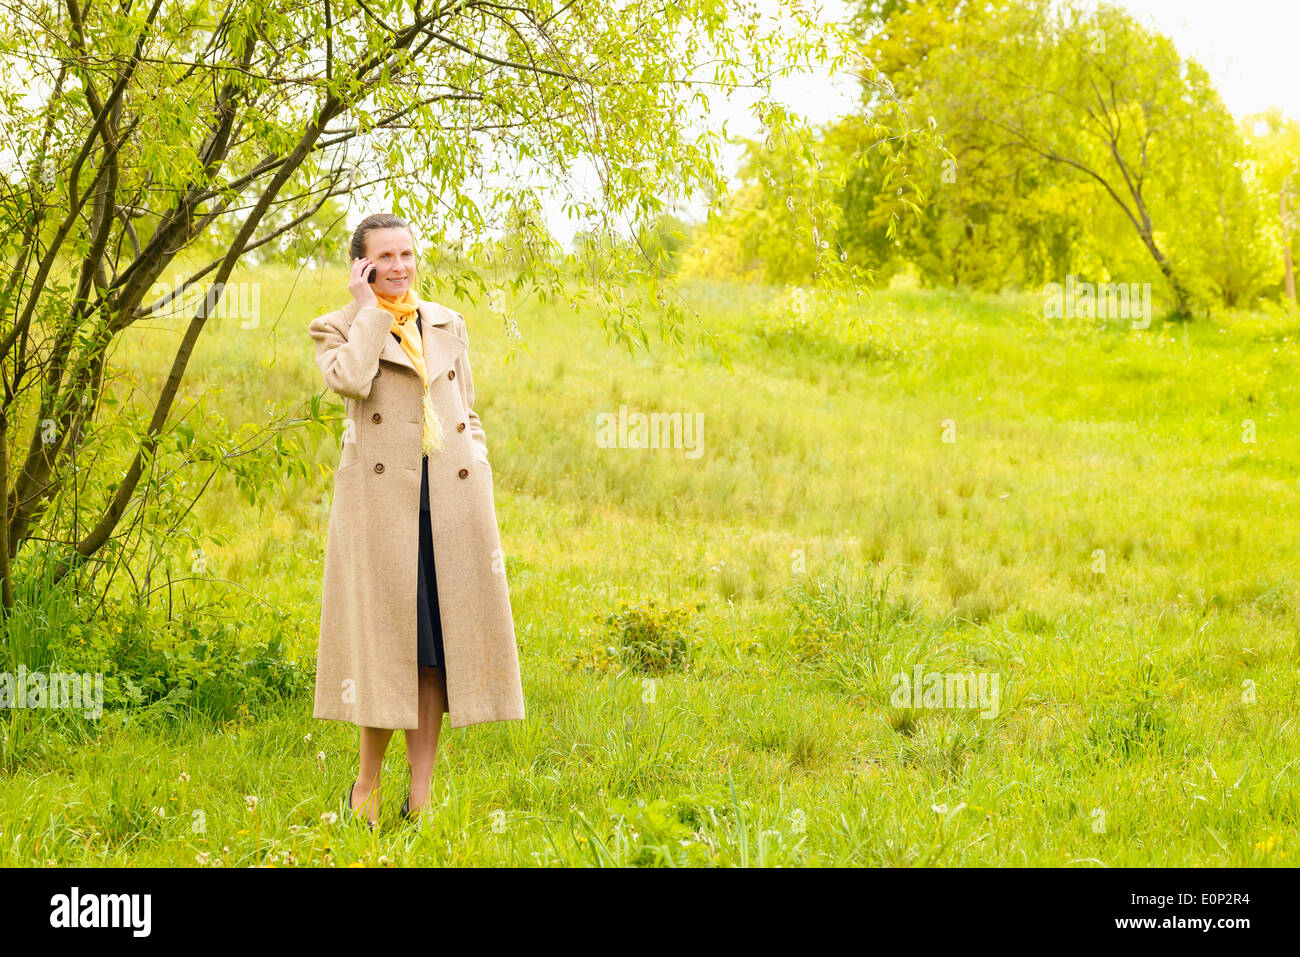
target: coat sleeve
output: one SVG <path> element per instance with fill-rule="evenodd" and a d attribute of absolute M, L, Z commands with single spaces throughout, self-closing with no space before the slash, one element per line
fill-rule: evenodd
<path fill-rule="evenodd" d="M 467 416 L 472 439 L 480 448 L 484 457 L 487 458 L 487 447 L 485 433 L 478 415 L 474 409 L 475 392 L 468 349 L 458 359 L 462 366 L 462 374 L 460 378 L 462 393 L 467 411 Z M 468 343 L 467 325 L 462 313 L 456 313 L 461 337 Z"/>
<path fill-rule="evenodd" d="M 313 319 L 309 326 L 309 333 L 315 342 L 316 362 L 327 386 L 344 398 L 363 399 L 368 397 L 378 367 L 379 355 L 392 324 L 391 314 L 380 308 L 367 306 L 358 310 L 349 327 L 342 318 L 342 313 L 338 311 Z"/>

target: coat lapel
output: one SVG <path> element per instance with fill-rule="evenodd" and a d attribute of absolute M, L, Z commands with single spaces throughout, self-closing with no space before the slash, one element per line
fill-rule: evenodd
<path fill-rule="evenodd" d="M 452 320 L 455 314 L 449 309 L 432 302 L 421 300 L 418 305 L 421 312 L 421 338 L 427 373 L 431 382 L 448 369 L 468 348 L 468 343 L 452 331 Z M 391 344 L 401 353 L 400 347 L 390 335 Z"/>
<path fill-rule="evenodd" d="M 452 311 L 435 303 L 420 299 L 418 305 L 420 312 L 421 340 L 427 373 L 431 381 L 452 365 L 457 357 L 467 350 L 469 344 L 450 330 Z M 413 364 L 392 334 L 386 336 L 379 356 L 379 360 L 402 366 L 418 374 Z M 342 309 L 345 320 L 350 324 L 361 306 L 354 300 Z"/>

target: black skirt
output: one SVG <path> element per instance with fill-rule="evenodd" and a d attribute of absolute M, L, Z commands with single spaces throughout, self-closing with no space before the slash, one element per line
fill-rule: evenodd
<path fill-rule="evenodd" d="M 417 581 L 417 641 L 419 666 L 445 667 L 440 611 L 438 601 L 432 536 L 430 524 L 430 509 L 426 455 L 421 463 L 421 494 L 419 522 L 419 551 Z"/>

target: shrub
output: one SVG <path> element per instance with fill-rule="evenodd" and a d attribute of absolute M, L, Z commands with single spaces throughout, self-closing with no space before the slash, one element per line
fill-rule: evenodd
<path fill-rule="evenodd" d="M 691 609 L 680 607 L 657 608 L 653 598 L 646 604 L 624 605 L 620 610 L 607 616 L 605 623 L 614 636 L 621 660 L 626 667 L 647 674 L 658 674 L 687 670 L 690 665 L 690 646 L 689 637 L 692 630 Z M 702 609 L 703 603 L 694 606 L 695 611 Z"/>
<path fill-rule="evenodd" d="M 249 612 L 230 621 L 188 611 L 170 619 L 161 611 L 132 606 L 106 609 L 91 621 L 83 621 L 63 632 L 52 647 L 59 670 L 104 674 L 104 710 L 122 709 L 174 719 L 197 713 L 218 724 L 244 715 L 256 707 L 295 696 L 310 682 L 310 670 L 286 657 L 286 633 L 292 617 L 279 611 Z M 260 640 L 249 640 L 249 631 L 260 631 Z"/>

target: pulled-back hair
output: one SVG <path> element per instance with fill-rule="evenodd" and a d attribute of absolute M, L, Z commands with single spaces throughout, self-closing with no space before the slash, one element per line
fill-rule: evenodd
<path fill-rule="evenodd" d="M 384 228 L 406 228 L 410 233 L 410 227 L 408 223 L 396 215 L 387 213 L 376 213 L 365 217 L 357 226 L 352 236 L 350 244 L 350 259 L 362 258 L 365 254 L 365 235 L 369 230 Z"/>

